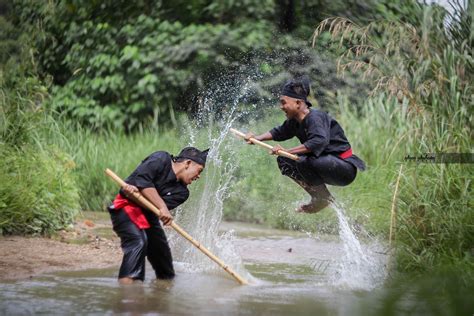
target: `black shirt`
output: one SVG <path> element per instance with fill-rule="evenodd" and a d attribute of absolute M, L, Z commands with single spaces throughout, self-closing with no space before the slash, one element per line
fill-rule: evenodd
<path fill-rule="evenodd" d="M 318 157 L 322 155 L 331 154 L 336 156 L 350 149 L 351 146 L 345 135 L 343 130 L 339 123 L 327 113 L 316 109 L 310 109 L 310 112 L 306 116 L 301 123 L 294 119 L 286 119 L 283 124 L 270 130 L 273 140 L 278 141 L 284 141 L 296 136 L 305 147 L 309 149 L 314 156 Z M 361 170 L 365 170 L 365 164 L 357 155 L 353 155 L 345 160 L 352 164 L 357 168 Z"/>
<path fill-rule="evenodd" d="M 186 185 L 178 181 L 172 167 L 172 161 L 169 153 L 162 151 L 157 151 L 145 158 L 135 170 L 125 181 L 127 183 L 135 186 L 141 189 L 153 187 L 157 190 L 162 199 L 170 210 L 175 208 L 186 201 L 190 195 Z M 122 189 L 121 192 L 122 196 L 124 196 Z"/>
<path fill-rule="evenodd" d="M 296 119 L 288 119 L 280 126 L 273 128 L 270 132 L 274 141 L 283 141 L 296 136 L 305 147 L 307 147 L 317 158 L 322 154 L 339 154 L 344 152 L 351 148 L 350 144 L 347 139 L 342 128 L 335 119 L 325 112 L 313 109 L 312 108 L 300 124 Z"/>

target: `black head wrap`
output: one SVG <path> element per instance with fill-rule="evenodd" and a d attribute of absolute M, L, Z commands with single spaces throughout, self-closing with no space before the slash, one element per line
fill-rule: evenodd
<path fill-rule="evenodd" d="M 304 100 L 308 107 L 311 107 L 312 105 L 307 99 L 310 93 L 310 84 L 309 79 L 305 78 L 300 79 L 292 79 L 286 82 L 282 87 L 281 91 L 281 95 L 287 96 L 292 98 Z"/>
<path fill-rule="evenodd" d="M 209 149 L 202 151 L 194 147 L 186 147 L 181 150 L 181 151 L 178 156 L 174 157 L 173 156 L 174 160 L 181 159 L 189 159 L 203 166 L 205 166 L 206 161 Z"/>

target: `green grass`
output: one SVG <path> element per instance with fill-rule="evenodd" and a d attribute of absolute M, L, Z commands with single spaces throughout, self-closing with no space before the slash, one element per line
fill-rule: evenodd
<path fill-rule="evenodd" d="M 172 130 L 165 132 L 150 129 L 129 135 L 120 130 L 116 131 L 110 130 L 97 134 L 79 126 L 65 133 L 68 139 L 67 152 L 71 155 L 75 162 L 74 176 L 79 190 L 81 209 L 88 211 L 102 211 L 118 192 L 118 185 L 105 175 L 104 171 L 108 167 L 124 180 L 144 158 L 155 151 L 162 150 L 175 154 L 185 145 L 185 140 L 181 140 L 177 132 Z"/>

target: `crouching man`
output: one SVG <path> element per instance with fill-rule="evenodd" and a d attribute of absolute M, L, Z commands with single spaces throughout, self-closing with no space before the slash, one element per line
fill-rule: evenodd
<path fill-rule="evenodd" d="M 280 103 L 280 109 L 286 114 L 286 119 L 281 126 L 278 126 L 263 134 L 256 136 L 250 133 L 245 136 L 248 143 L 253 144 L 248 140 L 252 137 L 261 141 L 271 140 L 278 141 L 285 141 L 296 136 L 301 144 L 293 148 L 285 149 L 277 144 L 272 150 L 272 154 L 278 154 L 278 151 L 283 150 L 299 156 L 299 160 L 295 161 L 285 157 L 277 157 L 278 166 L 282 174 L 289 177 L 311 195 L 310 203 L 299 206 L 298 212 L 313 213 L 317 212 L 328 206 L 334 199 L 325 185 L 346 186 L 353 182 L 358 170 L 365 170 L 365 164 L 361 159 L 352 153 L 351 146 L 342 128 L 336 120 L 325 112 L 311 108 L 312 104 L 307 99 L 310 92 L 310 84 L 308 80 L 299 80 L 290 80 L 281 88 Z"/>
<path fill-rule="evenodd" d="M 146 157 L 125 181 L 128 185 L 118 193 L 112 205 L 108 207 L 114 230 L 121 239 L 121 246 L 123 253 L 123 258 L 119 273 L 119 282 L 123 284 L 130 284 L 136 281 L 143 281 L 145 277 L 145 257 L 147 258 L 154 270 L 157 279 L 172 279 L 175 275 L 170 248 L 164 231 L 159 220 L 166 226 L 170 225 L 173 219 L 170 211 L 186 201 L 189 196 L 188 185 L 199 178 L 205 166 L 208 150 L 201 151 L 193 147 L 185 147 L 176 158 L 164 151 L 158 151 Z M 139 205 L 130 194 L 138 191 L 161 211 L 160 217 L 151 211 Z"/>

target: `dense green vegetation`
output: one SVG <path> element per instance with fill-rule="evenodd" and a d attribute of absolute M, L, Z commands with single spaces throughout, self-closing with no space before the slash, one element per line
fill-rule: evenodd
<path fill-rule="evenodd" d="M 132 5 L 125 1 L 8 1 L 0 20 L 1 85 L 0 106 L 0 228 L 3 233 L 39 233 L 50 232 L 69 224 L 78 210 L 101 210 L 117 190 L 103 175 L 104 167 L 110 167 L 124 177 L 151 151 L 162 149 L 175 153 L 189 142 L 186 132 L 205 101 L 215 104 L 214 114 L 217 121 L 226 116 L 230 104 L 235 104 L 241 116 L 234 126 L 261 133 L 283 121 L 283 115 L 274 107 L 276 90 L 285 78 L 306 73 L 313 82 L 315 103 L 331 112 L 343 126 L 356 153 L 370 166 L 349 188 L 332 188 L 359 232 L 384 239 L 388 237 L 391 199 L 399 166 L 404 164 L 395 235 L 399 270 L 429 271 L 447 265 L 466 272 L 464 281 L 473 278 L 474 217 L 472 195 L 473 165 L 404 162 L 405 155 L 419 156 L 428 153 L 472 151 L 473 60 L 472 7 L 456 9 L 454 16 L 449 17 L 444 9 L 410 1 L 368 2 L 364 5 L 350 5 L 343 1 L 307 1 L 303 3 L 266 1 L 264 5 L 257 1 L 185 2 L 138 1 Z M 307 197 L 291 180 L 279 176 L 274 158 L 257 149 L 229 139 L 236 154 L 223 155 L 237 166 L 232 191 L 225 203 L 225 219 L 262 223 L 276 227 L 334 233 L 338 228 L 333 212 L 325 211 L 317 215 L 294 214 L 292 206 Z M 205 134 L 222 128 L 197 124 L 197 146 L 207 146 Z M 319 23 L 328 16 L 345 16 Z M 309 39 L 316 30 L 313 48 Z M 345 77 L 336 77 L 336 64 L 339 71 Z M 241 96 L 244 83 L 250 85 Z"/>
<path fill-rule="evenodd" d="M 316 54 L 307 44 L 313 27 L 323 16 L 318 13 L 322 7 L 327 15 L 346 12 L 347 16 L 359 20 L 378 16 L 386 8 L 381 4 L 369 10 L 355 5 L 346 7 L 341 3 L 331 4 L 325 1 L 310 1 L 297 6 L 293 2 L 257 1 L 224 1 L 216 3 L 205 1 L 185 2 L 140 1 L 132 6 L 126 1 L 60 1 L 54 2 L 22 0 L 12 2 L 11 11 L 18 25 L 30 33 L 37 33 L 41 24 L 41 33 L 34 40 L 40 76 L 51 78 L 55 84 L 51 89 L 52 97 L 49 106 L 81 124 L 98 129 L 109 126 L 136 129 L 138 125 L 176 125 L 175 113 L 181 111 L 196 112 L 205 93 L 223 81 L 240 81 L 249 76 L 259 77 L 258 86 L 248 93 L 249 101 L 264 104 L 273 98 L 271 94 L 291 74 L 309 74 L 321 88 L 319 97 L 322 102 L 330 102 L 330 92 L 341 91 L 348 82 L 337 79 L 333 63 L 327 57 Z M 233 101 L 225 90 L 213 97 L 224 104 Z M 295 23 L 301 18 L 308 23 Z M 349 81 L 349 86 L 362 86 Z"/>
<path fill-rule="evenodd" d="M 2 66 L 0 70 L 0 227 L 0 233 L 35 233 L 52 232 L 70 224 L 79 210 L 78 188 L 73 177 L 74 160 L 54 141 L 63 138 L 60 126 L 50 113 L 44 109 L 43 103 L 49 98 L 47 87 L 35 74 L 35 65 L 32 61 L 29 48 L 25 43 L 28 37 L 20 34 L 6 21 L 0 16 L 0 27 L 10 39 L 2 38 Z"/>

